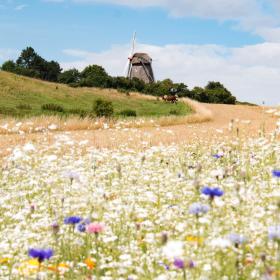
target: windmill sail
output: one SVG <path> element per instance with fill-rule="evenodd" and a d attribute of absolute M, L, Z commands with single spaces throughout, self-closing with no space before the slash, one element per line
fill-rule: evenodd
<path fill-rule="evenodd" d="M 127 63 L 125 69 L 125 76 L 127 77 L 129 76 L 130 66 L 131 63 L 130 63 L 133 56 L 135 50 L 136 38 L 136 32 L 134 32 L 132 40 L 132 44 L 130 53 L 128 57 Z"/>

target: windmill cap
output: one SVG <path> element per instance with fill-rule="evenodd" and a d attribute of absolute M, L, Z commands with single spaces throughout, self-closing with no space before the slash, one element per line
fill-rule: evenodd
<path fill-rule="evenodd" d="M 132 63 L 150 63 L 152 62 L 152 58 L 146 53 L 135 53 L 132 57 Z"/>

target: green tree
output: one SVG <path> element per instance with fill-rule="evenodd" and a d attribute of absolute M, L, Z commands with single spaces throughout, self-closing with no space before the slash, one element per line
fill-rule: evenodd
<path fill-rule="evenodd" d="M 11 60 L 7 60 L 9 61 L 4 62 L 2 65 L 1 69 L 4 71 L 16 73 L 16 69 L 17 67 L 15 62 Z"/>
<path fill-rule="evenodd" d="M 173 88 L 175 89 L 176 93 L 179 97 L 185 97 L 194 98 L 193 94 L 192 93 L 188 88 L 188 86 L 183 83 L 175 83 L 177 84 L 173 84 Z"/>
<path fill-rule="evenodd" d="M 101 87 L 103 88 L 110 87 L 111 83 L 111 79 L 109 75 L 106 72 L 104 68 L 98 65 L 91 65 L 87 67 L 81 72 L 81 77 L 82 77 L 81 81 L 81 85 L 83 86 L 96 87 Z"/>
<path fill-rule="evenodd" d="M 60 66 L 57 62 L 53 61 L 48 62 L 36 53 L 34 49 L 31 47 L 27 47 L 26 49 L 22 50 L 22 51 L 19 57 L 16 62 L 17 68 L 17 73 L 23 75 L 29 76 L 55 82 L 58 80 L 58 77 L 61 72 L 61 70 Z"/>
<path fill-rule="evenodd" d="M 196 86 L 196 87 L 193 88 L 191 92 L 192 93 L 192 97 L 190 97 L 198 101 L 207 103 L 209 102 L 208 97 L 205 93 L 205 92 L 204 88 Z"/>
<path fill-rule="evenodd" d="M 67 70 L 63 72 L 59 75 L 58 80 L 60 83 L 69 84 L 75 84 L 79 83 L 81 76 L 80 72 L 77 69 L 73 68 L 74 69 Z"/>
<path fill-rule="evenodd" d="M 58 78 L 62 70 L 58 62 L 55 61 L 45 62 L 45 68 L 44 79 L 50 81 L 57 82 L 58 80 Z"/>
<path fill-rule="evenodd" d="M 211 81 L 206 85 L 205 90 L 205 95 L 207 96 L 208 100 L 207 102 L 212 103 L 234 104 L 236 103 L 236 99 L 227 88 L 223 87 L 225 86 L 219 82 Z"/>
<path fill-rule="evenodd" d="M 131 88 L 131 80 L 127 78 L 123 77 L 114 77 L 112 78 L 112 82 L 111 84 L 112 88 L 127 90 L 130 90 Z"/>
<path fill-rule="evenodd" d="M 160 86 L 164 89 L 167 89 L 165 90 L 170 91 L 171 88 L 173 88 L 173 84 L 174 85 L 172 80 L 170 79 L 166 79 L 160 82 Z"/>
<path fill-rule="evenodd" d="M 138 78 L 134 78 L 130 80 L 129 81 L 129 85 L 131 90 L 134 91 L 142 92 L 144 90 L 145 86 L 145 82 L 141 80 L 138 79 Z"/>
<path fill-rule="evenodd" d="M 29 69 L 33 69 L 37 67 L 38 65 L 42 63 L 42 59 L 35 51 L 32 47 L 27 47 L 26 49 L 22 50 L 22 51 L 19 57 L 16 62 L 19 67 L 21 67 Z"/>

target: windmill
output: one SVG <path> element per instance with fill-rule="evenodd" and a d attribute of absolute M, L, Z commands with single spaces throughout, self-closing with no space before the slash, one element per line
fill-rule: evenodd
<path fill-rule="evenodd" d="M 155 81 L 152 66 L 152 60 L 150 56 L 146 53 L 135 52 L 136 34 L 134 31 L 132 42 L 132 46 L 130 55 L 129 55 L 127 64 L 126 69 L 126 77 L 130 79 L 134 78 L 138 78 L 146 83 L 152 83 Z"/>

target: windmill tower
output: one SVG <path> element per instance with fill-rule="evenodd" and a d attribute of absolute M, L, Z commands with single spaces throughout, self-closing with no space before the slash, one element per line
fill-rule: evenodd
<path fill-rule="evenodd" d="M 126 69 L 126 77 L 130 79 L 134 78 L 138 78 L 138 79 L 143 81 L 146 83 L 152 83 L 155 81 L 152 66 L 152 58 L 146 53 L 141 53 L 135 52 L 136 33 L 134 33 L 132 43 L 132 47 L 130 56 L 129 56 L 127 65 Z"/>

